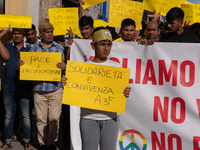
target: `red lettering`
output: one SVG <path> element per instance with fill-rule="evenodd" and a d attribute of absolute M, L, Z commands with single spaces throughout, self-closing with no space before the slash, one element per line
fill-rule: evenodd
<path fill-rule="evenodd" d="M 200 137 L 196 136 L 194 136 L 193 139 L 193 150 L 200 150 L 199 143 L 200 141 Z"/>
<path fill-rule="evenodd" d="M 185 61 L 181 63 L 180 68 L 180 82 L 182 86 L 186 87 L 190 87 L 194 84 L 195 80 L 195 64 L 193 62 L 189 61 Z M 189 68 L 189 80 L 188 82 L 184 81 L 187 79 L 185 79 L 186 71 L 186 66 L 189 66 L 190 70 Z"/>
<path fill-rule="evenodd" d="M 157 84 L 156 81 L 155 73 L 152 60 L 147 60 L 147 64 L 146 68 L 145 73 L 142 84 L 147 84 L 148 81 L 151 81 L 153 85 L 156 85 Z M 150 72 L 151 76 L 149 78 L 149 74 Z"/>
<path fill-rule="evenodd" d="M 159 85 L 163 85 L 163 74 L 165 78 L 166 83 L 167 82 L 171 81 L 170 80 L 171 74 L 172 76 L 172 86 L 177 86 L 177 66 L 178 62 L 174 60 L 172 61 L 170 65 L 168 73 L 166 68 L 165 61 L 163 60 L 159 60 Z"/>
<path fill-rule="evenodd" d="M 165 143 L 165 133 L 160 133 L 161 144 L 157 136 L 156 132 L 152 131 L 151 133 L 152 145 L 152 150 L 156 150 L 156 144 L 160 150 L 166 150 Z"/>
<path fill-rule="evenodd" d="M 171 120 L 175 123 L 179 124 L 184 122 L 186 114 L 185 109 L 185 101 L 183 99 L 179 98 L 174 98 L 171 103 Z M 177 106 L 176 108 L 178 101 L 180 104 L 180 117 L 181 118 L 177 119 L 176 114 L 177 110 Z"/>
<path fill-rule="evenodd" d="M 199 116 L 200 118 L 200 99 L 196 99 L 197 105 Z"/>
<path fill-rule="evenodd" d="M 136 68 L 135 81 L 136 84 L 140 84 L 141 70 L 141 59 L 137 59 L 136 62 Z"/>
<path fill-rule="evenodd" d="M 112 57 L 108 59 L 119 63 L 120 63 L 119 59 L 115 57 Z"/>
<path fill-rule="evenodd" d="M 182 143 L 181 139 L 178 135 L 174 134 L 170 134 L 168 137 L 168 150 L 173 150 L 173 139 L 176 139 L 177 150 L 182 150 Z"/>
<path fill-rule="evenodd" d="M 161 102 L 159 97 L 157 96 L 155 96 L 154 99 L 154 107 L 153 116 L 153 120 L 158 122 L 158 111 L 160 112 L 160 116 L 161 116 L 163 122 L 168 122 L 168 109 L 169 101 L 169 97 L 164 97 L 164 108 L 162 108 Z"/>
<path fill-rule="evenodd" d="M 87 60 L 88 62 L 86 55 L 83 55 L 85 63 Z M 90 60 L 94 59 L 94 56 L 90 56 L 89 60 Z"/>

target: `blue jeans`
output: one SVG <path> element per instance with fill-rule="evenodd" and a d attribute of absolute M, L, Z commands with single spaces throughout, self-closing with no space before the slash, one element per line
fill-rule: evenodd
<path fill-rule="evenodd" d="M 23 136 L 24 141 L 28 141 L 30 140 L 31 132 L 31 126 L 29 114 L 29 99 L 25 98 L 22 98 L 18 100 L 15 99 L 15 91 L 5 90 L 4 91 L 4 103 L 6 112 L 5 117 L 5 131 L 6 141 L 11 141 L 12 139 L 12 134 L 14 122 L 14 115 L 15 117 L 17 103 L 18 103 L 20 110 L 20 111 L 22 118 L 23 123 L 24 137 Z"/>

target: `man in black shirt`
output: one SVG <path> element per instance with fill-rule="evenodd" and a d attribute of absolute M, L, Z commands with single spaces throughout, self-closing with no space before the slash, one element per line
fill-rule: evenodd
<path fill-rule="evenodd" d="M 199 38 L 195 33 L 191 32 L 188 28 L 184 28 L 182 27 L 184 15 L 184 13 L 182 9 L 177 7 L 173 7 L 175 8 L 170 9 L 166 16 L 166 19 L 168 23 L 168 27 L 170 32 L 166 34 L 161 37 L 160 42 L 175 42 L 192 43 L 197 43 L 199 42 Z"/>

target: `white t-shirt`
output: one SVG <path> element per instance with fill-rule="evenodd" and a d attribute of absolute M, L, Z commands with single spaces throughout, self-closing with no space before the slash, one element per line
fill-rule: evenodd
<path fill-rule="evenodd" d="M 99 120 L 107 120 L 117 117 L 118 113 L 103 111 L 91 109 L 83 108 L 81 108 L 81 117 L 86 119 Z M 110 66 L 117 67 L 121 67 L 119 63 L 116 62 L 111 60 L 107 60 L 106 62 L 100 63 L 96 63 L 91 61 L 87 61 L 87 63 L 95 64 L 100 65 Z"/>

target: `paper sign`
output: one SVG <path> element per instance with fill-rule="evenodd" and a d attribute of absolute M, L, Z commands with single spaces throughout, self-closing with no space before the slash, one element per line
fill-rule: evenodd
<path fill-rule="evenodd" d="M 60 62 L 61 62 L 61 53 L 45 52 L 20 52 L 20 60 L 22 60 L 26 63 L 20 67 L 20 80 L 28 80 L 45 81 L 61 81 L 61 69 L 60 69 L 55 65 Z"/>
<path fill-rule="evenodd" d="M 117 27 L 120 28 L 121 26 L 121 22 L 126 18 L 130 18 L 134 20 L 136 24 L 136 30 L 140 30 L 141 23 L 142 21 L 144 8 L 143 7 L 143 3 L 127 0 L 110 0 L 110 4 L 109 21 L 109 26 L 113 27 Z"/>
<path fill-rule="evenodd" d="M 191 20 L 190 25 L 194 23 L 199 22 L 200 18 L 200 4 L 182 4 L 181 7 L 185 14 L 184 18 L 184 22 L 187 21 L 187 22 Z"/>
<path fill-rule="evenodd" d="M 189 20 L 190 22 L 191 20 L 190 25 L 193 24 L 193 5 L 187 4 L 183 4 L 182 3 L 181 8 L 184 12 L 184 18 L 183 22 L 185 23 L 185 21 L 189 22 Z"/>
<path fill-rule="evenodd" d="M 116 112 L 123 113 L 125 112 L 126 98 L 123 93 L 125 87 L 128 87 L 129 77 L 130 73 L 130 69 L 98 65 L 87 63 L 72 61 L 68 61 L 67 64 L 66 77 L 68 78 L 66 86 L 64 87 L 63 100 L 63 104 L 73 105 L 76 106 L 94 109 L 106 111 Z"/>
<path fill-rule="evenodd" d="M 200 4 L 197 4 L 193 5 L 194 10 L 193 8 L 194 14 L 193 18 L 194 17 L 193 19 L 193 23 L 198 22 L 200 22 Z"/>
<path fill-rule="evenodd" d="M 0 14 L 0 27 L 8 27 L 9 25 L 10 24 L 12 28 L 31 28 L 32 26 L 32 16 L 28 16 L 12 15 L 8 15 Z"/>
<path fill-rule="evenodd" d="M 180 0 L 179 5 L 180 8 L 181 6 L 181 4 L 185 4 L 186 0 Z"/>
<path fill-rule="evenodd" d="M 84 9 L 85 9 L 91 6 L 101 3 L 105 1 L 108 1 L 106 0 L 84 0 L 85 4 L 83 5 L 82 5 Z"/>
<path fill-rule="evenodd" d="M 54 27 L 54 36 L 59 35 L 63 35 L 67 33 L 68 31 L 66 30 L 71 28 L 70 27 L 72 28 L 72 32 L 75 34 L 78 34 L 80 37 L 80 32 L 78 22 L 79 21 L 78 14 L 78 8 L 71 7 L 73 8 L 51 8 L 48 10 L 49 14 L 49 19 L 50 23 L 52 23 Z"/>
<path fill-rule="evenodd" d="M 185 3 L 186 4 L 194 4 L 186 0 Z"/>
<path fill-rule="evenodd" d="M 108 26 L 108 23 L 102 20 L 94 20 L 94 25 L 93 25 L 95 28 L 103 26 L 104 27 Z"/>
<path fill-rule="evenodd" d="M 181 0 L 157 0 L 151 1 L 153 0 L 143 0 L 144 5 L 144 9 L 152 12 L 155 10 L 157 11 L 155 12 L 161 12 L 161 15 L 166 16 L 167 12 L 172 8 L 174 7 L 178 7 L 180 3 Z"/>

